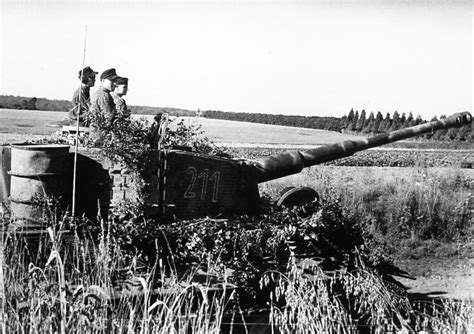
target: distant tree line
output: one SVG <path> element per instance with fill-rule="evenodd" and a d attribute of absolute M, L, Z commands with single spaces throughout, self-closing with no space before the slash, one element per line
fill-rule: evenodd
<path fill-rule="evenodd" d="M 375 114 L 372 112 L 367 116 L 365 109 L 360 112 L 351 109 L 349 113 L 341 118 L 341 128 L 344 132 L 367 134 L 375 134 L 384 133 L 422 124 L 427 122 L 419 116 L 414 117 L 411 112 L 407 115 L 404 113 L 400 114 L 395 110 L 392 117 L 388 112 L 384 117 L 380 111 Z M 445 130 L 439 130 L 433 133 L 428 133 L 423 136 L 424 138 L 438 140 L 474 141 L 474 134 L 471 123 L 460 128 L 452 128 Z M 429 121 L 435 121 L 439 119 L 435 117 Z M 447 118 L 443 114 L 440 119 Z"/>
<path fill-rule="evenodd" d="M 12 109 L 35 110 L 51 111 L 68 112 L 72 107 L 72 102 L 67 100 L 54 100 L 43 98 L 14 96 L 8 95 L 0 95 L 0 109 Z M 196 115 L 196 111 L 176 108 L 141 106 L 135 106 L 131 105 L 129 107 L 134 114 L 153 115 L 166 112 L 173 116 L 189 116 L 191 117 Z"/>
<path fill-rule="evenodd" d="M 23 97 L 7 95 L 0 95 L 0 108 L 5 109 L 18 109 L 33 110 L 56 111 L 69 111 L 72 106 L 72 102 L 64 100 L 52 100 L 44 98 L 28 97 Z"/>
<path fill-rule="evenodd" d="M 399 114 L 396 110 L 393 114 L 393 118 L 388 112 L 384 117 L 380 111 L 375 114 L 372 111 L 368 116 L 365 110 L 360 111 L 351 109 L 348 114 L 341 118 L 329 117 L 307 116 L 296 116 L 276 115 L 256 113 L 248 113 L 226 112 L 211 110 L 203 111 L 202 114 L 207 118 L 220 119 L 269 124 L 300 127 L 342 132 L 355 134 L 374 135 L 413 126 L 427 122 L 419 116 L 414 117 L 412 113 L 408 113 L 408 117 L 405 113 Z M 432 134 L 425 134 L 423 137 L 427 139 L 444 140 L 474 141 L 474 134 L 471 124 L 458 128 L 452 128 L 448 130 L 439 130 Z M 437 120 L 436 116 L 432 121 Z M 441 116 L 442 119 L 447 116 Z"/>
<path fill-rule="evenodd" d="M 207 118 L 229 120 L 258 123 L 277 125 L 300 127 L 306 128 L 321 129 L 332 131 L 341 131 L 341 119 L 334 117 L 325 117 L 311 116 L 279 115 L 255 113 L 248 113 L 226 112 L 211 110 L 202 111 L 203 116 Z"/>
<path fill-rule="evenodd" d="M 166 112 L 173 116 L 187 116 L 192 117 L 198 115 L 208 118 L 288 126 L 319 129 L 357 134 L 372 135 L 389 132 L 427 122 L 419 116 L 414 117 L 411 111 L 407 116 L 404 112 L 400 115 L 396 110 L 392 115 L 388 112 L 384 117 L 381 112 L 367 114 L 365 110 L 360 111 L 351 109 L 348 114 L 341 118 L 331 117 L 284 115 L 279 115 L 256 113 L 225 112 L 216 110 L 197 111 L 177 108 L 142 106 L 129 106 L 134 114 L 154 114 Z M 72 106 L 72 102 L 65 100 L 52 100 L 43 98 L 0 95 L 0 109 L 18 109 L 68 112 Z M 474 141 L 474 132 L 471 124 L 458 128 L 452 128 L 448 130 L 439 130 L 434 133 L 426 134 L 422 137 L 427 139 L 459 141 Z M 430 121 L 437 120 L 436 116 Z"/>

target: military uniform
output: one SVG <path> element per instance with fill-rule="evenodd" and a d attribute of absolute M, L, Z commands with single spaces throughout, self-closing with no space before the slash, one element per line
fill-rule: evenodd
<path fill-rule="evenodd" d="M 117 112 L 117 117 L 122 118 L 120 119 L 125 119 L 129 118 L 130 114 L 130 110 L 128 108 L 123 96 L 127 93 L 128 89 L 128 78 L 124 77 L 118 77 L 114 82 L 115 86 L 115 90 L 111 94 L 114 101 Z"/>
<path fill-rule="evenodd" d="M 101 86 L 95 93 L 92 98 L 91 103 L 91 111 L 94 115 L 94 118 L 100 118 L 106 123 L 102 125 L 111 126 L 116 117 L 116 108 L 110 90 L 107 89 Z M 97 125 L 101 126 L 101 125 L 97 124 Z"/>
<path fill-rule="evenodd" d="M 92 133 L 98 130 L 109 130 L 113 123 L 116 118 L 116 113 L 115 104 L 111 95 L 110 94 L 110 87 L 105 87 L 104 82 L 109 82 L 113 90 L 113 81 L 118 78 L 119 78 L 114 67 L 110 69 L 106 70 L 100 76 L 102 83 L 98 90 L 94 94 L 91 100 L 91 126 L 93 129 Z"/>
<path fill-rule="evenodd" d="M 90 88 L 83 86 L 75 91 L 72 98 L 73 108 L 70 110 L 68 115 L 70 120 L 73 122 L 77 122 L 77 118 L 79 115 L 79 121 L 81 126 L 87 125 L 87 115 L 90 109 L 91 102 L 90 101 Z"/>
<path fill-rule="evenodd" d="M 72 123 L 76 123 L 79 116 L 80 126 L 88 126 L 88 115 L 90 108 L 90 90 L 91 86 L 95 83 L 95 75 L 99 73 L 94 71 L 88 66 L 78 72 L 78 78 L 82 80 L 81 87 L 77 89 L 74 93 L 72 98 L 73 108 L 69 112 L 68 116 Z"/>

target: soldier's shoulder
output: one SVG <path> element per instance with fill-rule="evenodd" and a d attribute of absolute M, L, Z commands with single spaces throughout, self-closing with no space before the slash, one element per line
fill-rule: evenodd
<path fill-rule="evenodd" d="M 110 96 L 109 92 L 104 90 L 100 88 L 96 90 L 93 95 L 93 99 L 95 96 L 95 98 L 104 97 L 108 97 Z"/>
<path fill-rule="evenodd" d="M 72 100 L 75 101 L 77 99 L 79 99 L 80 93 L 80 88 L 79 88 L 75 90 L 73 94 Z"/>

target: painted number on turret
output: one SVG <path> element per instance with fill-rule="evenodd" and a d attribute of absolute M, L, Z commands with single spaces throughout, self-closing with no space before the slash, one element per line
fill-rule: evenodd
<path fill-rule="evenodd" d="M 186 190 L 184 194 L 184 198 L 191 199 L 196 197 L 196 187 L 201 187 L 201 191 L 198 195 L 201 200 L 205 200 L 207 195 L 208 189 L 212 191 L 212 201 L 217 203 L 217 198 L 219 187 L 220 172 L 216 171 L 209 176 L 209 169 L 204 169 L 200 172 L 194 167 L 188 167 L 186 170 L 186 174 L 190 176 L 190 181 L 187 186 Z"/>

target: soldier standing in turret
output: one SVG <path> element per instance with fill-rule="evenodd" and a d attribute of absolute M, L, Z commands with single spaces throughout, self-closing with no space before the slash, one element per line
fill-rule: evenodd
<path fill-rule="evenodd" d="M 110 93 L 115 89 L 114 81 L 118 78 L 115 68 L 104 70 L 100 77 L 101 81 L 101 85 L 97 91 L 94 94 L 91 100 L 91 110 L 93 121 L 92 119 L 91 125 L 101 130 L 105 130 L 111 127 L 117 115 L 114 101 Z"/>
<path fill-rule="evenodd" d="M 130 117 L 131 112 L 128 108 L 126 103 L 123 97 L 127 94 L 128 88 L 128 78 L 124 77 L 119 77 L 114 81 L 115 89 L 111 93 L 115 106 L 117 113 L 117 117 L 124 119 Z"/>
<path fill-rule="evenodd" d="M 99 73 L 94 71 L 88 66 L 78 72 L 78 77 L 81 81 L 81 87 L 74 92 L 72 100 L 73 104 L 73 108 L 69 112 L 68 116 L 73 126 L 77 123 L 77 119 L 79 116 L 79 126 L 88 126 L 88 114 L 90 110 L 91 101 L 90 100 L 90 89 L 95 85 L 96 75 Z"/>

